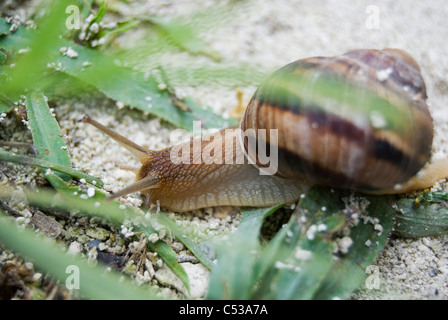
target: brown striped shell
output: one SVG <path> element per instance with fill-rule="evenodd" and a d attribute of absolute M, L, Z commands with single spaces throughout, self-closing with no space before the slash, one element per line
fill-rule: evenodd
<path fill-rule="evenodd" d="M 278 70 L 261 85 L 251 99 L 241 124 L 243 132 L 248 129 L 278 129 L 278 176 L 298 180 L 307 179 L 315 183 L 364 191 L 379 191 L 406 182 L 418 172 L 430 158 L 433 135 L 433 125 L 426 101 L 426 91 L 424 82 L 417 64 L 407 52 L 395 49 L 375 50 L 369 49 L 352 51 L 336 57 L 315 57 L 295 61 Z M 248 155 L 259 167 L 263 167 L 255 153 L 248 151 Z M 270 143 L 270 134 L 265 139 Z"/>

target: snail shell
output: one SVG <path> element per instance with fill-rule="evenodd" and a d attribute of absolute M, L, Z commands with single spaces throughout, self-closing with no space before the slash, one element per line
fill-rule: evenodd
<path fill-rule="evenodd" d="M 433 134 L 433 124 L 426 102 L 426 88 L 417 63 L 405 51 L 394 49 L 379 50 L 356 50 L 334 57 L 316 57 L 295 61 L 278 70 L 260 86 L 250 101 L 241 124 L 241 129 L 279 129 L 278 138 L 279 166 L 278 175 L 290 179 L 301 180 L 306 179 L 318 184 L 347 188 L 363 191 L 379 191 L 407 181 L 421 169 L 430 157 Z M 248 156 L 261 167 L 256 154 L 252 153 Z"/>
<path fill-rule="evenodd" d="M 187 211 L 205 207 L 229 205 L 240 206 L 268 206 L 296 201 L 311 184 L 318 184 L 347 188 L 370 193 L 399 193 L 431 186 L 438 180 L 448 176 L 448 159 L 442 159 L 420 170 L 430 158 L 433 135 L 433 125 L 426 101 L 426 88 L 418 66 L 407 52 L 395 49 L 379 50 L 355 50 L 336 57 L 313 57 L 291 63 L 273 73 L 257 90 L 251 100 L 241 121 L 242 137 L 228 136 L 225 129 L 217 134 L 222 135 L 221 162 L 209 164 L 204 162 L 203 154 L 187 153 L 188 163 L 174 163 L 172 157 L 180 147 L 192 150 L 197 144 L 202 152 L 210 149 L 209 140 L 200 138 L 158 151 L 146 150 L 88 117 L 83 120 L 95 126 L 123 145 L 141 161 L 142 167 L 136 171 L 137 182 L 108 197 L 112 199 L 138 191 L 145 195 L 147 204 L 157 202 L 163 207 L 176 211 Z M 266 136 L 256 136 L 259 140 L 258 146 L 266 146 L 264 152 L 278 150 L 277 175 L 264 175 L 259 173 L 267 167 L 260 160 L 261 154 L 260 149 L 248 148 L 251 132 L 257 135 L 257 129 L 265 129 Z M 247 162 L 240 164 L 235 160 L 240 152 L 245 152 Z M 234 162 L 227 162 L 229 153 Z"/>

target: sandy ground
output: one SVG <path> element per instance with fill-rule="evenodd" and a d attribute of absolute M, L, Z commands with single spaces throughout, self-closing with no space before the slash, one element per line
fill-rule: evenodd
<path fill-rule="evenodd" d="M 233 10 L 221 9 L 222 1 L 149 1 L 144 5 L 141 0 L 133 2 L 132 9 L 171 17 L 197 17 L 196 13 L 209 11 L 216 14 L 215 21 L 191 20 L 209 46 L 221 55 L 223 64 L 238 64 L 259 67 L 268 72 L 300 58 L 318 55 L 330 56 L 340 54 L 353 49 L 394 47 L 407 50 L 420 64 L 427 86 L 429 102 L 435 125 L 434 157 L 447 157 L 448 114 L 446 107 L 448 100 L 448 58 L 447 25 L 448 7 L 442 0 L 420 1 L 365 0 L 353 1 L 328 0 L 314 1 L 258 0 L 240 2 Z M 160 149 L 169 145 L 169 137 L 172 127 L 152 117 L 138 118 L 121 111 L 117 113 L 116 106 L 108 102 L 101 103 L 95 107 L 73 101 L 57 107 L 56 112 L 62 128 L 67 135 L 74 165 L 102 178 L 107 189 L 116 191 L 132 182 L 134 178 L 133 174 L 119 169 L 118 165 L 137 166 L 136 161 L 126 152 L 96 130 L 79 123 L 80 117 L 86 112 L 137 143 L 152 149 Z M 392 239 L 380 257 L 375 263 L 380 281 L 379 289 L 364 289 L 354 295 L 353 299 L 448 299 L 448 236 L 415 240 Z M 201 104 L 206 104 L 222 114 L 228 114 L 237 103 L 235 86 L 225 81 L 205 82 L 193 86 L 188 83 L 174 83 L 178 89 L 194 98 Z M 185 217 L 186 224 L 195 224 L 197 240 L 203 240 L 232 229 L 235 222 L 230 219 L 218 219 L 211 214 L 209 219 Z M 167 68 L 183 65 L 191 61 L 191 65 L 211 62 L 207 57 L 191 57 L 186 53 L 174 53 L 166 58 Z M 136 60 L 132 63 L 143 70 L 152 64 L 142 54 L 136 52 L 129 56 Z M 248 101 L 257 83 L 253 80 L 248 86 L 238 86 L 244 93 L 244 100 Z M 117 42 L 123 46 L 130 45 L 129 37 L 120 37 Z M 125 200 L 138 204 L 140 200 L 136 197 L 129 197 Z M 138 39 L 139 31 L 135 30 L 134 36 Z"/>

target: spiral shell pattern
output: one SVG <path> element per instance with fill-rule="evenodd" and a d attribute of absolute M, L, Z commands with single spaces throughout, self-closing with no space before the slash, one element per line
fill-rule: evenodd
<path fill-rule="evenodd" d="M 370 50 L 351 51 L 336 57 L 314 57 L 295 61 L 276 71 L 257 89 L 249 104 L 241 124 L 241 130 L 254 129 L 278 129 L 278 143 L 270 146 L 278 149 L 278 176 L 297 180 L 306 179 L 319 184 L 365 191 L 377 191 L 390 188 L 407 181 L 423 167 L 430 157 L 433 137 L 433 125 L 426 101 L 426 87 L 417 64 L 408 53 L 398 49 Z M 249 152 L 248 156 L 262 168 L 256 154 Z M 271 143 L 269 133 L 265 142 Z"/>

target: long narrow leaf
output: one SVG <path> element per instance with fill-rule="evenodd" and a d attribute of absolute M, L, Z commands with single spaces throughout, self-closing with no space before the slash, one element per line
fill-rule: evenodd
<path fill-rule="evenodd" d="M 350 229 L 350 237 L 352 244 L 346 254 L 342 254 L 338 259 L 333 260 L 331 270 L 320 287 L 318 292 L 314 295 L 314 299 L 347 299 L 353 291 L 362 285 L 362 281 L 367 278 L 367 267 L 371 265 L 384 247 L 393 227 L 394 211 L 388 203 L 388 197 L 363 196 L 370 203 L 366 210 L 368 215 L 360 217 L 361 221 Z"/>
<path fill-rule="evenodd" d="M 87 48 L 66 42 L 66 46 L 71 46 L 78 54 L 77 59 L 72 59 L 66 56 L 57 56 L 55 63 L 61 63 L 63 72 L 64 72 L 78 79 L 82 80 L 95 87 L 109 97 L 115 100 L 155 115 L 179 127 L 191 130 L 194 121 L 201 120 L 205 128 L 224 128 L 235 124 L 234 119 L 225 119 L 206 108 L 199 107 L 190 99 L 186 101 L 192 112 L 187 112 L 183 111 L 174 105 L 169 92 L 158 89 L 158 84 L 153 77 L 145 78 L 144 74 L 126 67 L 116 65 L 113 58 Z M 89 65 L 85 66 L 86 61 Z"/>
<path fill-rule="evenodd" d="M 10 68 L 10 73 L 11 79 L 2 83 L 1 90 L 9 96 L 16 94 L 24 94 L 25 89 L 30 89 L 38 87 L 39 79 L 41 79 L 43 72 L 47 67 L 49 52 L 58 48 L 59 36 L 67 30 L 65 22 L 67 16 L 65 13 L 66 8 L 74 2 L 66 0 L 57 0 L 48 4 L 48 9 L 45 16 L 37 21 L 38 27 L 35 31 L 27 30 L 21 27 L 5 36 L 0 37 L 0 48 L 17 51 L 21 49 L 27 49 L 28 53 L 17 56 L 13 68 Z"/>
<path fill-rule="evenodd" d="M 53 207 L 60 210 L 69 211 L 75 208 L 79 211 L 94 217 L 100 217 L 112 222 L 119 227 L 124 223 L 126 219 L 132 221 L 136 232 L 144 232 L 147 236 L 156 231 L 152 226 L 152 219 L 149 220 L 132 208 L 123 207 L 119 201 L 104 201 L 106 195 L 97 189 L 92 196 L 87 197 L 83 197 L 84 193 L 76 187 L 68 187 L 64 181 L 57 176 L 53 176 L 54 183 L 59 184 L 55 187 L 60 191 L 55 202 L 55 195 L 53 194 L 40 191 L 39 193 L 29 193 L 27 196 L 31 204 L 41 207 Z M 176 276 L 178 277 L 189 291 L 189 282 L 187 274 L 181 265 L 177 262 L 177 258 L 172 248 L 163 241 L 158 241 L 155 243 L 148 243 L 149 248 L 158 254 Z"/>
<path fill-rule="evenodd" d="M 0 114 L 2 114 L 8 112 L 11 108 L 12 106 L 7 102 L 2 100 L 0 96 Z"/>
<path fill-rule="evenodd" d="M 188 276 L 183 267 L 179 264 L 176 253 L 174 251 L 168 244 L 161 240 L 159 240 L 154 243 L 148 241 L 148 246 L 153 252 L 157 252 L 158 255 L 162 258 L 164 262 L 168 267 L 182 282 L 189 293 L 190 291 L 190 284 Z M 145 231 L 145 235 L 148 237 L 152 232 Z M 137 228 L 138 231 L 141 228 Z"/>
<path fill-rule="evenodd" d="M 159 84 L 153 77 L 146 77 L 143 73 L 121 65 L 115 58 L 99 52 L 76 44 L 69 40 L 56 38 L 47 49 L 45 60 L 41 58 L 42 52 L 38 52 L 39 56 L 31 55 L 26 60 L 27 54 L 16 64 L 22 63 L 28 65 L 30 60 L 38 58 L 50 65 L 59 66 L 58 70 L 91 85 L 112 99 L 155 115 L 168 122 L 191 131 L 194 121 L 201 120 L 204 128 L 225 128 L 236 124 L 235 119 L 226 119 L 214 113 L 208 108 L 199 107 L 190 99 L 185 102 L 192 112 L 183 111 L 173 104 L 171 94 L 166 90 L 158 88 Z M 18 50 L 31 45 L 29 39 L 37 38 L 39 34 L 34 30 L 26 30 L 20 27 L 19 30 L 0 39 L 0 46 L 8 50 Z M 13 82 L 9 83 L 7 87 L 3 89 L 9 94 L 15 93 L 20 87 L 24 88 L 29 85 L 29 81 L 20 82 L 22 78 L 22 67 L 18 76 L 13 78 Z M 34 64 L 31 71 L 40 74 L 46 70 L 46 64 L 39 69 Z M 39 86 L 39 81 L 35 80 L 31 87 Z M 69 47 L 71 54 L 64 54 Z M 9 72 L 16 74 L 16 67 Z M 47 78 L 44 85 L 50 85 Z M 33 47 L 30 54 L 34 52 Z"/>
<path fill-rule="evenodd" d="M 345 221 L 343 216 L 337 213 L 344 207 L 339 194 L 312 188 L 301 201 L 289 222 L 264 249 L 256 266 L 257 277 L 259 285 L 254 292 L 254 297 L 261 299 L 311 299 L 330 270 L 333 257 L 333 246 L 331 240 L 331 235 Z"/>
<path fill-rule="evenodd" d="M 278 207 L 247 210 L 243 211 L 242 221 L 235 233 L 229 235 L 229 237 L 225 242 L 220 244 L 217 249 L 218 255 L 218 262 L 216 266 L 212 271 L 210 278 L 209 289 L 207 295 L 207 299 L 241 299 L 243 300 L 251 298 L 251 292 L 255 284 L 254 273 L 254 266 L 256 262 L 256 254 L 259 247 L 259 232 L 264 218 L 277 210 L 279 206 Z"/>
<path fill-rule="evenodd" d="M 60 128 L 55 118 L 51 113 L 45 97 L 41 92 L 35 91 L 28 94 L 26 103 L 28 120 L 30 129 L 31 129 L 34 145 L 38 153 L 38 158 L 67 167 L 71 167 L 70 157 L 64 140 L 61 135 Z M 66 181 L 70 180 L 70 176 L 62 173 L 56 173 L 59 177 Z M 51 184 L 51 178 L 49 180 Z"/>
<path fill-rule="evenodd" d="M 28 230 L 19 230 L 15 224 L 7 219 L 1 211 L 0 213 L 0 243 L 5 246 L 32 260 L 35 265 L 40 269 L 48 272 L 63 284 L 68 284 L 79 291 L 84 297 L 91 299 L 156 299 L 156 292 L 149 288 L 140 287 L 128 280 L 118 273 L 113 271 L 106 272 L 104 267 L 88 265 L 87 260 L 72 256 L 61 250 L 57 244 L 39 236 L 35 232 Z"/>
<path fill-rule="evenodd" d="M 401 236 L 411 238 L 416 238 L 428 236 L 439 236 L 448 234 L 448 205 L 446 201 L 448 194 L 446 193 L 434 193 L 430 192 L 422 195 L 415 200 L 411 199 L 401 199 L 396 202 L 397 209 L 395 217 L 395 231 Z"/>
<path fill-rule="evenodd" d="M 170 220 L 167 216 L 163 214 L 159 214 L 158 220 L 159 220 L 161 224 L 165 225 L 175 237 L 187 247 L 198 259 L 202 264 L 210 270 L 212 270 L 215 265 L 213 261 L 205 254 L 201 248 L 188 238 L 183 235 L 182 231 L 178 228 L 174 222 Z"/>
<path fill-rule="evenodd" d="M 198 37 L 195 34 L 187 24 L 183 24 L 178 21 L 155 16 L 147 17 L 140 16 L 141 19 L 147 20 L 159 27 L 160 31 L 165 35 L 178 46 L 183 49 L 193 54 L 202 54 L 206 55 L 210 57 L 215 61 L 219 61 L 220 57 L 219 53 L 207 47 L 207 45 Z"/>
<path fill-rule="evenodd" d="M 85 179 L 89 183 L 101 188 L 103 187 L 103 183 L 101 179 L 93 177 L 83 172 L 77 170 L 70 167 L 48 161 L 36 158 L 34 158 L 22 155 L 17 155 L 7 151 L 0 150 L 0 161 L 11 162 L 26 165 L 33 165 L 38 166 L 42 168 L 46 168 L 62 173 L 66 174 L 78 179 Z"/>

